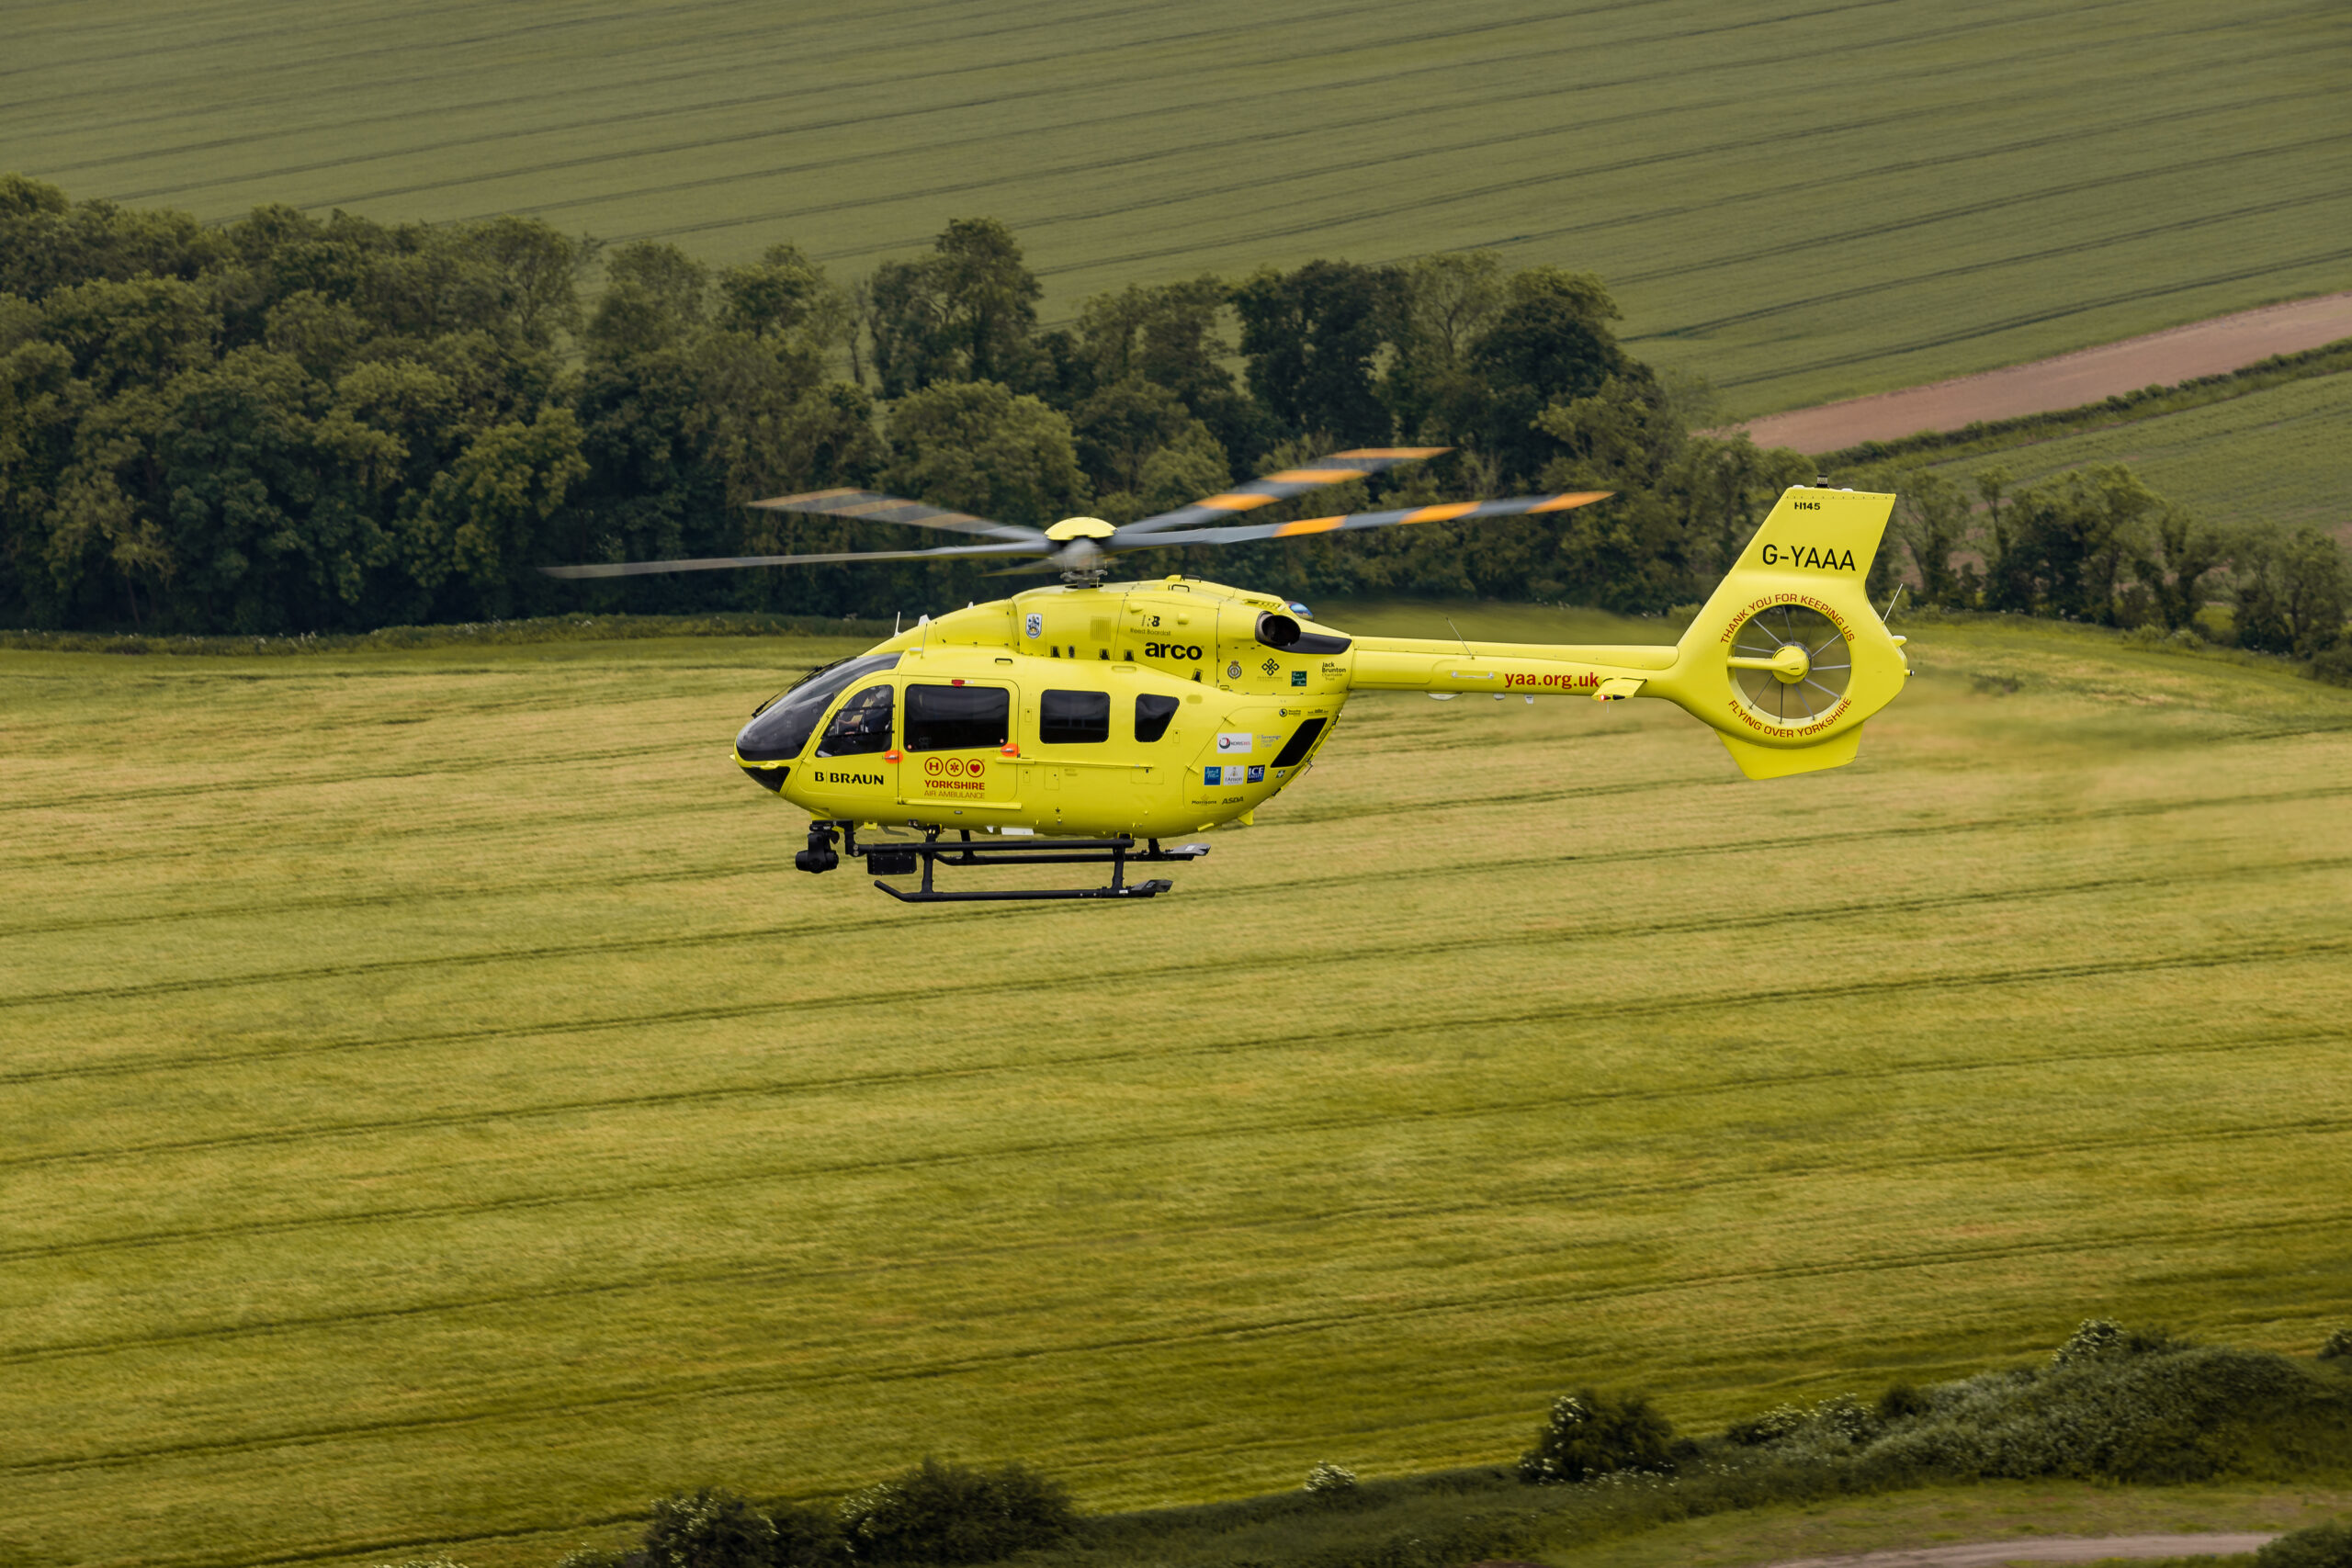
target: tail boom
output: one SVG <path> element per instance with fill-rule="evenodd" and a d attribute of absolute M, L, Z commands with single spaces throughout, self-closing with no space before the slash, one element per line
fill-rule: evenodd
<path fill-rule="evenodd" d="M 1672 646 L 1577 647 L 1370 637 L 1358 638 L 1349 683 L 1356 689 L 1617 698 L 1639 694 L 1671 701 L 1718 732 L 1736 762 L 1751 778 L 1771 778 L 1842 765 L 1856 757 L 1860 728 L 1901 691 L 1909 672 L 1899 638 L 1889 635 L 1864 587 L 1893 506 L 1893 495 L 1793 486 L 1780 499 L 1679 643 Z"/>

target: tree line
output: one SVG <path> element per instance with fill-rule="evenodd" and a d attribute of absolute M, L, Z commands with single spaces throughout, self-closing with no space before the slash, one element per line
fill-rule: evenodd
<path fill-rule="evenodd" d="M 1964 483 L 1930 468 L 1867 469 L 1855 480 L 1899 496 L 1883 556 L 1903 559 L 1920 601 L 1941 607 L 2018 613 L 2192 636 L 2215 627 L 2199 614 L 2215 604 L 2228 606 L 2230 637 L 2241 647 L 2316 660 L 2332 678 L 2352 681 L 2352 649 L 2344 624 L 2352 604 L 2352 567 L 2335 538 L 2316 527 L 2256 524 L 2226 528 L 2210 525 L 2154 491 L 2124 464 L 2097 464 L 2019 488 L 2007 468 L 1988 465 Z"/>
<path fill-rule="evenodd" d="M 0 175 L 0 622 L 37 628 L 267 634 L 597 611 L 888 615 L 993 592 L 971 565 L 850 566 L 558 584 L 540 564 L 880 547 L 936 541 L 889 526 L 746 511 L 754 498 L 829 486 L 870 487 L 1016 523 L 1089 513 L 1124 523 L 1340 446 L 1400 442 L 1455 448 L 1391 477 L 1306 497 L 1266 517 L 1551 489 L 1611 488 L 1616 500 L 1557 516 L 1176 552 L 1149 565 L 1270 584 L 1294 594 L 1429 593 L 1563 601 L 1650 614 L 1701 598 L 1786 484 L 1815 477 L 1805 457 L 1694 433 L 1712 417 L 1705 389 L 1634 360 L 1612 333 L 1619 310 L 1597 276 L 1469 252 L 1379 266 L 1339 261 L 1125 288 L 1085 300 L 1069 326 L 1040 326 L 1040 288 L 1012 232 L 992 219 L 952 221 L 925 254 L 843 283 L 787 243 L 742 266 L 713 268 L 659 241 L 606 248 L 528 219 L 402 226 L 270 206 L 217 228 L 175 211 L 124 208 Z M 2077 547 L 2052 520 L 2075 502 L 2043 488 L 1959 506 L 1933 477 L 1903 477 L 1912 562 L 1931 601 L 2099 617 L 2165 615 L 2213 579 L 2164 544 L 2166 510 L 2146 504 Z M 2285 538 L 2262 558 L 2243 540 L 2223 550 L 2229 583 L 2276 577 L 2261 646 L 2309 644 L 2327 600 L 2300 589 L 2315 546 Z"/>

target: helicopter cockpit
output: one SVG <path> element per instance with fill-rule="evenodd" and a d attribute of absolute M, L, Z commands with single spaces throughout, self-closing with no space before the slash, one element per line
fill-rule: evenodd
<path fill-rule="evenodd" d="M 798 757 L 828 708 L 842 692 L 863 677 L 896 668 L 901 656 L 894 652 L 854 657 L 820 668 L 757 709 L 736 740 L 736 753 L 744 763 L 767 763 L 743 768 L 747 774 L 769 790 L 780 790 L 789 770 L 783 765 Z M 890 718 L 886 686 L 878 729 L 883 740 L 872 750 L 887 750 Z M 871 715 L 865 716 L 868 722 L 859 726 L 861 736 L 872 733 Z"/>

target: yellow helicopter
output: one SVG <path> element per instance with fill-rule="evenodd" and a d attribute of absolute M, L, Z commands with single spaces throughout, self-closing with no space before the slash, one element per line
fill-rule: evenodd
<path fill-rule="evenodd" d="M 797 868 L 819 873 L 862 855 L 878 888 L 906 902 L 1149 897 L 1170 888 L 1167 879 L 1128 880 L 1128 864 L 1195 860 L 1209 846 L 1162 840 L 1242 822 L 1309 767 L 1356 691 L 1665 698 L 1714 729 L 1748 778 L 1771 778 L 1838 766 L 1854 759 L 1862 725 L 1902 689 L 1909 665 L 1863 587 L 1894 498 L 1817 485 L 1787 490 L 1678 644 L 1588 647 L 1354 637 L 1313 621 L 1302 604 L 1192 578 L 1107 582 L 1110 557 L 1132 551 L 1567 510 L 1608 499 L 1593 491 L 1256 524 L 1233 519 L 1281 499 L 1438 455 L 1444 447 L 1349 450 L 1125 526 L 1074 516 L 1040 531 L 862 491 L 831 490 L 759 502 L 758 507 L 949 529 L 988 542 L 920 549 L 545 567 L 560 579 L 866 560 L 1031 558 L 1063 581 L 923 620 L 864 654 L 821 668 L 758 708 L 735 740 L 734 760 L 753 780 L 813 818 Z M 946 892 L 933 883 L 939 865 L 1109 864 L 1106 887 Z M 858 840 L 861 830 L 912 829 L 920 838 Z M 921 872 L 917 890 L 879 880 Z"/>

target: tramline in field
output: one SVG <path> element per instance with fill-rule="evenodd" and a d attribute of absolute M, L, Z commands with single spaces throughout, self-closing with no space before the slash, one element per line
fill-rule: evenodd
<path fill-rule="evenodd" d="M 1582 491 L 1257 524 L 1228 520 L 1282 499 L 1438 455 L 1443 447 L 1351 450 L 1124 526 L 1077 516 L 1038 530 L 861 491 L 835 490 L 761 501 L 760 507 L 944 529 L 989 541 L 922 549 L 612 563 L 543 569 L 561 579 L 871 560 L 1037 558 L 1007 572 L 1058 571 L 1063 582 L 922 621 L 861 655 L 825 667 L 758 708 L 736 739 L 735 760 L 752 779 L 813 816 L 798 869 L 820 874 L 862 855 L 880 889 L 905 901 L 1153 897 L 1171 886 L 1165 878 L 1129 882 L 1128 865 L 1196 860 L 1209 846 L 1161 840 L 1241 821 L 1309 768 L 1353 692 L 1663 699 L 1713 728 L 1748 778 L 1771 778 L 1836 767 L 1855 757 L 1862 725 L 1901 690 L 1909 667 L 1863 587 L 1894 498 L 1819 486 L 1789 488 L 1676 646 L 1548 645 L 1351 637 L 1280 597 L 1174 574 L 1153 581 L 1105 582 L 1111 556 L 1132 551 L 1567 510 L 1606 500 L 1609 492 Z M 939 863 L 957 866 L 1107 863 L 1113 880 L 1100 888 L 950 893 L 934 886 Z M 905 891 L 878 879 L 921 870 L 921 887 Z M 860 830 L 912 829 L 920 838 L 857 838 Z"/>

